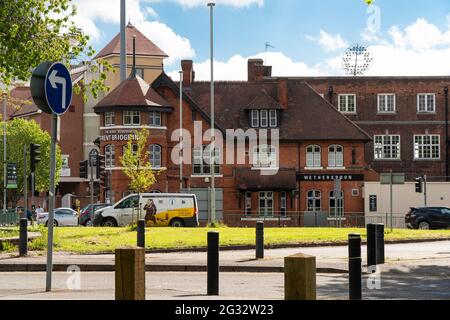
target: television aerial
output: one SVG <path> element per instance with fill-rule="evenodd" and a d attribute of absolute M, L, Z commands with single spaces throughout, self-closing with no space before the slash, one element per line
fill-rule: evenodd
<path fill-rule="evenodd" d="M 345 53 L 342 59 L 342 67 L 346 74 L 355 76 L 360 75 L 364 75 L 370 68 L 372 66 L 373 58 L 372 54 L 369 49 L 361 45 L 357 44 L 348 48 Z"/>

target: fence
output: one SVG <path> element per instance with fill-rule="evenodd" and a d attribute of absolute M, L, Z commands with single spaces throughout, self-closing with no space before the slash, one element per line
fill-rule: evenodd
<path fill-rule="evenodd" d="M 17 210 L 9 210 L 7 211 L 0 211 L 0 226 L 6 226 L 15 225 L 19 223 L 19 214 L 15 211 Z"/>
<path fill-rule="evenodd" d="M 366 215 L 363 213 L 346 213 L 342 215 L 334 215 L 324 211 L 314 212 L 285 212 L 287 213 L 275 212 L 270 215 L 261 215 L 255 212 L 247 215 L 241 212 L 233 211 L 224 211 L 222 221 L 225 225 L 233 227 L 255 227 L 257 221 L 264 221 L 266 227 L 312 227 L 319 228 L 323 227 L 364 228 L 369 223 L 384 223 L 387 228 L 391 226 L 391 219 L 389 214 L 386 221 L 386 215 L 381 214 L 377 215 L 372 214 Z M 405 214 L 394 214 L 393 219 L 393 228 L 406 228 L 405 223 Z M 200 221 L 203 225 L 207 221 Z"/>

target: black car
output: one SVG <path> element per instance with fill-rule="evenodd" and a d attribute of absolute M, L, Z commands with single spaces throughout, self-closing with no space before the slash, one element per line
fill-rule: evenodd
<path fill-rule="evenodd" d="M 110 204 L 102 203 L 98 203 L 94 204 L 90 204 L 86 206 L 81 210 L 79 220 L 79 224 L 85 226 L 91 226 L 93 221 L 95 211 L 105 207 L 110 206 Z"/>
<path fill-rule="evenodd" d="M 409 212 L 406 214 L 405 219 L 406 226 L 410 229 L 420 229 L 424 230 L 433 229 L 441 229 L 450 228 L 450 208 L 446 207 L 424 207 L 420 208 L 411 208 Z"/>

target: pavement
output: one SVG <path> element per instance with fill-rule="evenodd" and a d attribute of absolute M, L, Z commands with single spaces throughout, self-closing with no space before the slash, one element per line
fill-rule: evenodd
<path fill-rule="evenodd" d="M 317 273 L 348 273 L 348 247 L 338 246 L 336 247 L 305 247 L 278 249 L 265 249 L 265 259 L 255 260 L 255 250 L 220 251 L 220 264 L 222 272 L 255 272 L 278 273 L 283 272 L 284 257 L 299 253 L 309 254 L 316 257 Z M 385 244 L 386 265 L 425 265 L 429 264 L 450 265 L 450 241 L 439 241 L 433 242 L 406 244 Z M 206 272 L 206 252 L 180 252 L 176 253 L 146 253 L 146 270 L 154 272 Z M 114 254 L 92 255 L 79 255 L 63 253 L 55 253 L 53 259 L 55 271 L 66 271 L 69 266 L 77 265 L 81 271 L 99 272 L 106 271 L 114 271 Z M 46 261 L 45 252 L 38 255 L 33 254 L 27 257 L 8 256 L 0 255 L 0 272 L 15 272 L 26 271 L 33 272 L 45 271 Z M 362 246 L 363 266 L 366 262 L 366 246 Z"/>

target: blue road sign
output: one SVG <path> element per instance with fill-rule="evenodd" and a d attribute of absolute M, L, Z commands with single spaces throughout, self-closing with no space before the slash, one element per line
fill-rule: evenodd
<path fill-rule="evenodd" d="M 73 91 L 72 84 L 72 79 L 69 71 L 62 63 L 56 62 L 48 69 L 45 79 L 45 96 L 49 107 L 55 114 L 62 115 L 68 110 L 71 103 Z"/>

